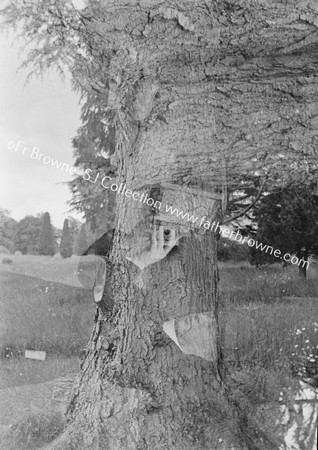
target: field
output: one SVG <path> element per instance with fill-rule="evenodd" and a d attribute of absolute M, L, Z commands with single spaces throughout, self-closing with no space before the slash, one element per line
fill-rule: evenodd
<path fill-rule="evenodd" d="M 3 406 L 0 413 L 0 440 L 5 450 L 33 449 L 42 447 L 56 436 L 64 426 L 63 416 L 55 409 L 51 401 L 56 379 L 78 373 L 80 357 L 89 338 L 92 327 L 95 308 L 91 292 L 79 287 L 72 280 L 77 259 L 63 260 L 45 257 L 13 255 L 11 264 L 0 264 L 0 300 L 1 304 L 0 331 L 1 365 L 0 370 L 0 401 Z M 288 402 L 299 385 L 299 378 L 316 378 L 318 363 L 318 280 L 318 270 L 312 265 L 309 270 L 307 282 L 298 278 L 297 268 L 276 266 L 258 270 L 245 263 L 236 264 L 222 263 L 220 267 L 220 320 L 223 354 L 222 370 L 228 382 L 228 394 L 232 401 L 240 404 L 246 414 L 252 418 L 265 421 L 267 432 L 273 435 L 279 432 L 275 420 L 283 401 Z M 46 351 L 45 361 L 26 359 L 24 353 L 26 349 Z"/>

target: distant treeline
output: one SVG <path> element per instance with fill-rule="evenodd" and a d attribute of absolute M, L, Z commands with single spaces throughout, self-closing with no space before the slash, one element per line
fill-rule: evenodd
<path fill-rule="evenodd" d="M 0 253 L 15 253 L 17 250 L 23 254 L 53 255 L 59 252 L 63 258 L 69 257 L 73 254 L 81 255 L 96 238 L 91 231 L 89 226 L 70 216 L 64 221 L 63 230 L 52 226 L 49 212 L 36 214 L 36 216 L 28 215 L 21 220 L 17 221 L 11 217 L 8 210 L 0 208 Z"/>

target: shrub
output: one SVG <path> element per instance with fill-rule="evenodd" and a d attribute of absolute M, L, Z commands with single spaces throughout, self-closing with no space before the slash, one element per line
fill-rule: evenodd
<path fill-rule="evenodd" d="M 68 221 L 69 220 L 65 219 L 61 238 L 60 249 L 60 254 L 62 258 L 67 258 L 71 257 L 73 252 L 72 245 L 72 239 Z"/>
<path fill-rule="evenodd" d="M 53 230 L 49 213 L 45 212 L 43 217 L 42 226 L 40 234 L 39 243 L 39 254 L 44 255 L 48 255 L 53 256 L 55 253 L 55 248 Z"/>
<path fill-rule="evenodd" d="M 2 260 L 2 264 L 13 264 L 13 263 L 12 259 L 8 258 L 3 258 Z"/>
<path fill-rule="evenodd" d="M 249 248 L 243 245 L 241 245 L 236 242 L 224 238 L 220 238 L 218 245 L 218 260 L 224 262 L 231 261 L 238 262 L 243 261 L 247 261 L 249 257 Z"/>

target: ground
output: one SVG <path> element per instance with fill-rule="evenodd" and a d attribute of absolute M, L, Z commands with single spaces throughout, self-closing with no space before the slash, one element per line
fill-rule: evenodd
<path fill-rule="evenodd" d="M 3 450 L 13 450 L 42 448 L 60 433 L 64 425 L 64 409 L 67 390 L 79 370 L 80 357 L 90 336 L 95 308 L 91 293 L 71 281 L 76 260 L 34 256 L 12 255 L 12 264 L 3 264 L 0 256 L 1 305 L 0 336 L 1 365 L 0 370 L 0 399 L 2 406 L 0 420 L 0 440 Z M 307 282 L 298 280 L 298 267 L 277 265 L 258 270 L 245 263 L 220 263 L 220 290 L 221 308 L 220 312 L 223 354 L 223 369 L 228 395 L 254 423 L 260 425 L 260 440 L 264 431 L 277 441 L 288 428 L 276 425 L 284 403 L 288 404 L 299 385 L 299 377 L 314 376 L 318 358 L 318 324 L 314 321 L 318 316 L 318 267 L 311 263 Z M 46 351 L 46 361 L 38 361 L 24 358 L 25 349 Z M 36 278 L 35 273 L 45 274 L 46 279 Z M 58 402 L 55 395 L 59 389 L 62 402 Z M 69 281 L 71 286 L 51 280 Z"/>

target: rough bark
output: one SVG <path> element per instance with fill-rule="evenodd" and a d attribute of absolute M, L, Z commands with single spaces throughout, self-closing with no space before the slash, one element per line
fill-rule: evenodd
<path fill-rule="evenodd" d="M 306 248 L 305 251 L 299 251 L 297 254 L 297 256 L 300 262 L 298 267 L 299 271 L 299 274 L 302 279 L 306 280 L 307 276 L 307 264 L 306 264 L 308 260 L 308 252 Z"/>
<path fill-rule="evenodd" d="M 309 3 L 298 5 L 294 2 L 254 1 L 227 2 L 183 1 L 119 1 L 91 9 L 94 20 L 87 20 L 87 38 L 110 54 L 107 72 L 109 81 L 108 104 L 114 110 L 117 133 L 116 162 L 118 169 L 118 183 L 124 182 L 130 190 L 149 193 L 149 197 L 215 221 L 221 220 L 225 205 L 226 190 L 225 181 L 234 186 L 253 167 L 251 158 L 265 158 L 278 152 L 288 154 L 299 151 L 312 155 L 317 141 L 318 112 L 316 99 L 317 85 L 317 13 Z M 114 268 L 111 283 L 113 306 L 111 312 L 102 302 L 96 313 L 94 328 L 69 410 L 69 423 L 65 433 L 49 448 L 130 450 L 137 449 L 213 449 L 276 448 L 259 435 L 243 433 L 235 408 L 227 403 L 221 379 L 218 359 L 211 361 L 183 353 L 163 331 L 163 323 L 171 318 L 181 318 L 193 313 L 208 313 L 217 326 L 218 311 L 216 248 L 216 234 L 193 226 L 188 234 L 183 220 L 178 223 L 167 214 L 123 196 L 118 196 L 117 221 L 114 246 L 111 259 Z M 128 253 L 148 246 L 157 222 L 185 236 L 164 259 L 141 270 L 126 259 Z M 200 190 L 203 196 L 180 194 L 181 186 Z M 210 343 L 219 356 L 219 342 Z"/>

